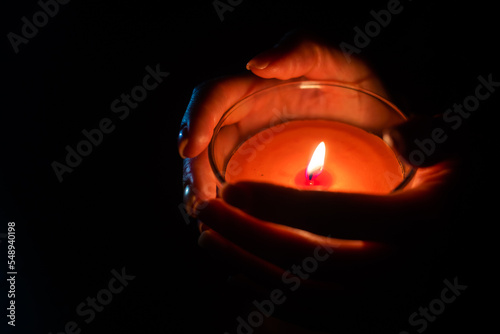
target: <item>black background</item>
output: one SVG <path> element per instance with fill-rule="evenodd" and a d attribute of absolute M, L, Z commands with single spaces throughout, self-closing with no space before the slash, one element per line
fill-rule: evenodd
<path fill-rule="evenodd" d="M 20 35 L 23 15 L 30 19 L 40 8 L 35 1 L 10 2 L 2 5 L 2 88 L 1 92 L 0 233 L 6 233 L 8 221 L 16 221 L 17 253 L 16 329 L 8 328 L 13 333 L 60 333 L 68 321 L 77 321 L 83 333 L 236 333 L 236 317 L 244 314 L 249 302 L 225 282 L 231 271 L 198 248 L 196 227 L 186 224 L 179 206 L 182 200 L 181 163 L 176 144 L 179 125 L 193 88 L 208 78 L 245 71 L 245 64 L 251 57 L 275 44 L 288 30 L 305 27 L 326 36 L 335 46 L 342 41 L 353 44 L 354 28 L 371 20 L 370 11 L 386 8 L 388 1 L 356 2 L 310 1 L 243 1 L 220 20 L 211 1 L 72 1 L 59 7 L 59 11 L 16 55 L 6 36 L 10 31 Z M 431 114 L 444 111 L 474 92 L 479 74 L 498 80 L 496 6 L 485 7 L 478 2 L 445 4 L 422 1 L 403 1 L 403 9 L 360 54 L 368 60 L 386 82 L 394 99 L 405 112 Z M 443 279 L 456 277 L 469 287 L 426 332 L 451 333 L 464 326 L 483 327 L 493 310 L 482 302 L 493 288 L 486 272 L 494 262 L 483 248 L 494 220 L 487 217 L 494 195 L 488 195 L 495 133 L 486 128 L 494 123 L 498 91 L 467 120 L 472 130 L 469 141 L 473 148 L 473 170 L 464 178 L 461 211 L 449 214 L 457 219 L 453 232 L 454 246 L 442 276 L 431 277 L 428 296 L 409 308 L 408 315 L 440 294 Z M 110 118 L 116 127 L 60 184 L 51 166 L 52 161 L 64 162 L 67 144 L 73 147 L 84 138 L 80 131 L 96 128 L 102 118 Z M 171 73 L 124 121 L 110 110 L 111 102 L 143 81 L 147 66 Z M 75 312 L 76 306 L 108 285 L 112 269 L 136 276 L 89 325 Z M 411 330 L 405 317 L 394 320 L 396 330 Z M 2 263 L 7 260 L 5 244 L 2 240 Z M 2 288 L 2 310 L 6 293 Z M 348 333 L 348 329 L 339 328 L 338 333 Z M 7 321 L 2 312 L 2 327 Z M 8 270 L 2 265 L 2 276 Z"/>

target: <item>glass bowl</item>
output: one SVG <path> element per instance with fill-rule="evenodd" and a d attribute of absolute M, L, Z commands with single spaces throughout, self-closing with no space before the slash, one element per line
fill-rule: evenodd
<path fill-rule="evenodd" d="M 395 126 L 407 120 L 406 116 L 392 103 L 378 94 L 348 84 L 329 81 L 288 81 L 256 92 L 239 100 L 223 114 L 215 128 L 209 147 L 209 161 L 219 189 L 227 182 L 237 182 L 239 178 L 229 177 L 228 166 L 233 156 L 244 143 L 252 143 L 253 152 L 248 154 L 247 163 L 253 163 L 266 149 L 282 129 L 299 121 L 322 121 L 345 125 L 378 137 L 382 142 L 384 129 Z M 413 178 L 416 169 L 403 160 L 389 142 L 384 142 L 393 153 L 398 164 L 397 172 L 375 172 L 368 177 L 375 179 L 379 178 L 392 183 L 385 193 L 390 193 L 405 188 Z M 262 178 L 252 179 L 254 181 L 275 183 L 286 186 L 290 186 L 265 177 L 262 172 Z M 290 144 L 304 140 L 302 136 L 290 139 Z M 311 129 L 311 137 L 315 131 Z"/>

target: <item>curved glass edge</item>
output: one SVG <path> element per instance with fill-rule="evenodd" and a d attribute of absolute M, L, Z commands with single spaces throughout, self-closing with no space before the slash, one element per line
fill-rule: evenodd
<path fill-rule="evenodd" d="M 224 177 L 219 171 L 214 158 L 215 138 L 224 122 L 229 116 L 238 106 L 254 96 L 280 87 L 298 85 L 300 89 L 317 89 L 323 86 L 327 86 L 338 87 L 358 91 L 373 97 L 385 104 L 397 112 L 404 120 L 408 119 L 407 117 L 396 105 L 377 93 L 349 84 L 340 82 L 324 80 L 291 80 L 289 81 L 272 86 L 259 90 L 248 95 L 238 101 L 229 108 L 221 117 L 218 123 L 214 129 L 213 134 L 208 149 L 209 164 L 216 178 L 216 183 L 219 190 L 226 182 Z M 418 168 L 408 164 L 410 169 L 407 173 L 404 167 L 404 161 L 397 157 L 398 161 L 400 162 L 404 178 L 389 194 L 391 194 L 403 189 L 410 183 L 415 175 Z M 397 156 L 392 147 L 389 146 L 396 156 Z"/>

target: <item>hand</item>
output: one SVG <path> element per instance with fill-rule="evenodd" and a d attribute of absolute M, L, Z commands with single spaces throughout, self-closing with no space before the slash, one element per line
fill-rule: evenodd
<path fill-rule="evenodd" d="M 292 33 L 288 35 L 272 49 L 262 53 L 248 62 L 247 67 L 253 74 L 246 73 L 236 76 L 219 78 L 202 84 L 194 89 L 189 105 L 181 123 L 181 128 L 178 141 L 179 153 L 184 159 L 184 170 L 183 179 L 185 187 L 184 202 L 189 213 L 193 214 L 196 204 L 216 197 L 215 179 L 209 166 L 207 148 L 215 126 L 223 113 L 237 101 L 243 97 L 257 91 L 274 85 L 283 80 L 301 77 L 313 80 L 333 80 L 348 83 L 385 95 L 382 85 L 376 76 L 361 60 L 353 59 L 349 64 L 341 52 L 316 39 L 309 37 Z"/>
<path fill-rule="evenodd" d="M 277 283 L 291 282 L 302 286 L 338 288 L 367 286 L 366 282 L 377 284 L 387 277 L 385 270 L 393 271 L 400 267 L 398 261 L 408 261 L 410 256 L 426 259 L 411 252 L 417 244 L 425 244 L 428 250 L 432 249 L 428 243 L 443 226 L 440 214 L 448 208 L 449 193 L 457 173 L 457 160 L 437 154 L 429 157 L 416 174 L 411 188 L 388 195 L 382 196 L 293 190 L 268 184 L 242 183 L 226 186 L 222 191 L 222 199 L 216 199 L 215 181 L 208 162 L 207 147 L 218 119 L 234 102 L 251 93 L 275 84 L 279 80 L 301 77 L 316 80 L 334 80 L 354 84 L 382 95 L 386 95 L 381 83 L 367 66 L 359 59 L 348 63 L 341 52 L 318 41 L 307 38 L 293 38 L 289 36 L 274 48 L 259 55 L 246 64 L 253 74 L 215 80 L 196 88 L 181 126 L 179 141 L 179 151 L 185 158 L 184 181 L 186 187 L 185 202 L 189 212 L 196 214 L 203 223 L 199 244 L 230 262 L 247 274 L 262 281 Z M 410 122 L 388 133 L 404 156 L 408 157 L 408 149 L 413 141 L 412 134 L 421 130 L 422 122 Z M 197 207 L 202 202 L 207 204 Z"/>

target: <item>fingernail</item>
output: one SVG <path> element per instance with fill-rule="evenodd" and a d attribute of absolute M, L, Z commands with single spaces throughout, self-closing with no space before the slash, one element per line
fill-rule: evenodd
<path fill-rule="evenodd" d="M 247 63 L 246 68 L 247 70 L 251 70 L 252 68 L 262 70 L 268 67 L 270 63 L 270 61 L 269 60 L 261 59 L 260 60 L 258 56 L 254 58 Z"/>
<path fill-rule="evenodd" d="M 180 155 L 184 160 L 186 157 L 185 152 L 184 152 L 186 147 L 188 143 L 188 130 L 186 126 L 180 130 L 178 137 L 178 150 Z"/>
<path fill-rule="evenodd" d="M 250 194 L 242 186 L 236 185 L 227 184 L 223 186 L 221 191 L 221 195 L 224 201 L 233 206 L 242 209 L 249 207 L 249 205 L 251 198 Z"/>

